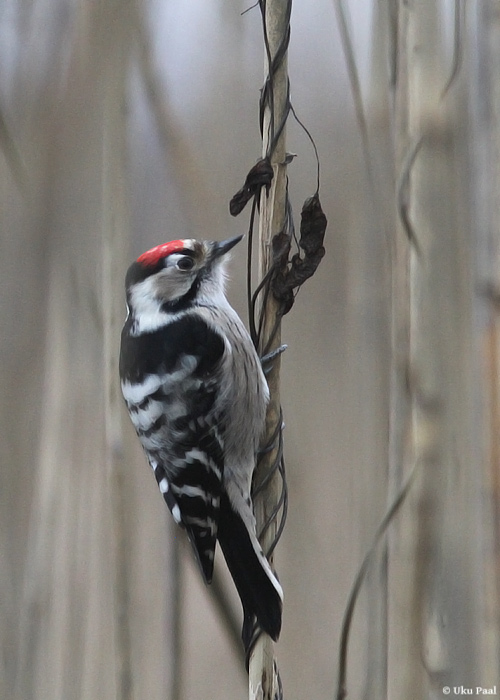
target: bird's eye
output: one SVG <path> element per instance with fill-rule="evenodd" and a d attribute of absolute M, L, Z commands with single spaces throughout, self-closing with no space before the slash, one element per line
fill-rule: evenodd
<path fill-rule="evenodd" d="M 178 260 L 177 265 L 178 269 L 183 270 L 190 270 L 193 268 L 194 264 L 194 260 L 188 256 L 184 256 Z"/>

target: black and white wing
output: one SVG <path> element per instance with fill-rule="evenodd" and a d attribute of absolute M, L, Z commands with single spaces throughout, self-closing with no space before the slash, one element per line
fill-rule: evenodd
<path fill-rule="evenodd" d="M 224 462 L 220 417 L 215 409 L 220 385 L 218 379 L 225 346 L 223 339 L 198 315 L 191 313 L 172 321 L 154 332 L 133 335 L 132 321 L 123 328 L 120 361 L 120 373 L 123 392 L 131 418 L 152 467 L 161 492 L 175 520 L 185 528 L 192 544 L 205 580 L 209 583 L 212 578 L 219 519 Z"/>

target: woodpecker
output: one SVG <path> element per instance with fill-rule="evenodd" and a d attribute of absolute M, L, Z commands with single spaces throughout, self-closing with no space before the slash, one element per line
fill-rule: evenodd
<path fill-rule="evenodd" d="M 275 641 L 280 633 L 283 592 L 257 540 L 250 490 L 259 442 L 263 431 L 269 391 L 259 358 L 244 324 L 226 299 L 225 288 L 227 254 L 243 237 L 239 236 L 220 242 L 185 239 L 161 244 L 142 254 L 128 269 L 125 282 L 128 313 L 121 337 L 120 368 L 121 389 L 132 421 L 160 489 L 174 519 L 187 533 L 204 580 L 208 585 L 212 579 L 216 545 L 218 541 L 241 600 L 244 618 L 242 636 L 245 648 L 249 646 L 255 621 Z"/>

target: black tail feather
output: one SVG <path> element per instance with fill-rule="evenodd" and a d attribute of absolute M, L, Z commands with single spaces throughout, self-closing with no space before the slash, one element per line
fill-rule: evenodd
<path fill-rule="evenodd" d="M 264 568 L 255 551 L 246 527 L 241 518 L 231 507 L 227 494 L 223 493 L 221 498 L 218 537 L 222 550 L 242 603 L 244 615 L 242 637 L 246 650 L 253 636 L 254 616 L 260 626 L 274 641 L 278 639 L 281 628 L 282 604 L 280 595 Z"/>
<path fill-rule="evenodd" d="M 247 658 L 247 671 L 248 669 L 248 656 L 249 652 L 259 635 L 259 626 L 254 615 L 244 610 L 244 615 L 242 631 L 242 638 Z"/>

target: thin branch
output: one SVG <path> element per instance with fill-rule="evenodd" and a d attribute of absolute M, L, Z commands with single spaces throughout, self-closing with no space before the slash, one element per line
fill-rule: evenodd
<path fill-rule="evenodd" d="M 417 471 L 418 463 L 416 461 L 404 485 L 387 512 L 377 530 L 371 546 L 367 552 L 359 569 L 353 584 L 344 615 L 339 648 L 338 677 L 336 700 L 343 700 L 347 695 L 346 681 L 347 677 L 347 660 L 349 637 L 355 606 L 369 567 L 372 562 L 378 546 L 386 532 L 391 522 L 404 502 L 407 496 Z"/>
<path fill-rule="evenodd" d="M 358 127 L 361 135 L 363 154 L 368 173 L 369 180 L 372 184 L 372 172 L 370 150 L 367 123 L 364 110 L 360 79 L 359 78 L 352 40 L 350 35 L 346 13 L 342 0 L 334 0 L 334 5 L 346 64 L 351 91 L 353 98 Z"/>
<path fill-rule="evenodd" d="M 454 47 L 452 63 L 449 77 L 441 93 L 441 100 L 445 97 L 460 73 L 463 59 L 463 45 L 462 36 L 463 32 L 464 12 L 463 0 L 455 0 L 454 15 Z"/>
<path fill-rule="evenodd" d="M 408 149 L 398 181 L 396 185 L 396 192 L 399 217 L 409 242 L 413 247 L 418 256 L 421 254 L 421 248 L 410 217 L 409 210 L 410 206 L 409 197 L 410 174 L 418 154 L 424 142 L 424 136 L 420 136 L 420 138 Z"/>
<path fill-rule="evenodd" d="M 20 190 L 25 194 L 28 182 L 28 175 L 19 150 L 10 130 L 8 126 L 4 111 L 1 107 L 0 109 L 0 148 L 3 152 L 8 165 L 15 181 Z"/>

